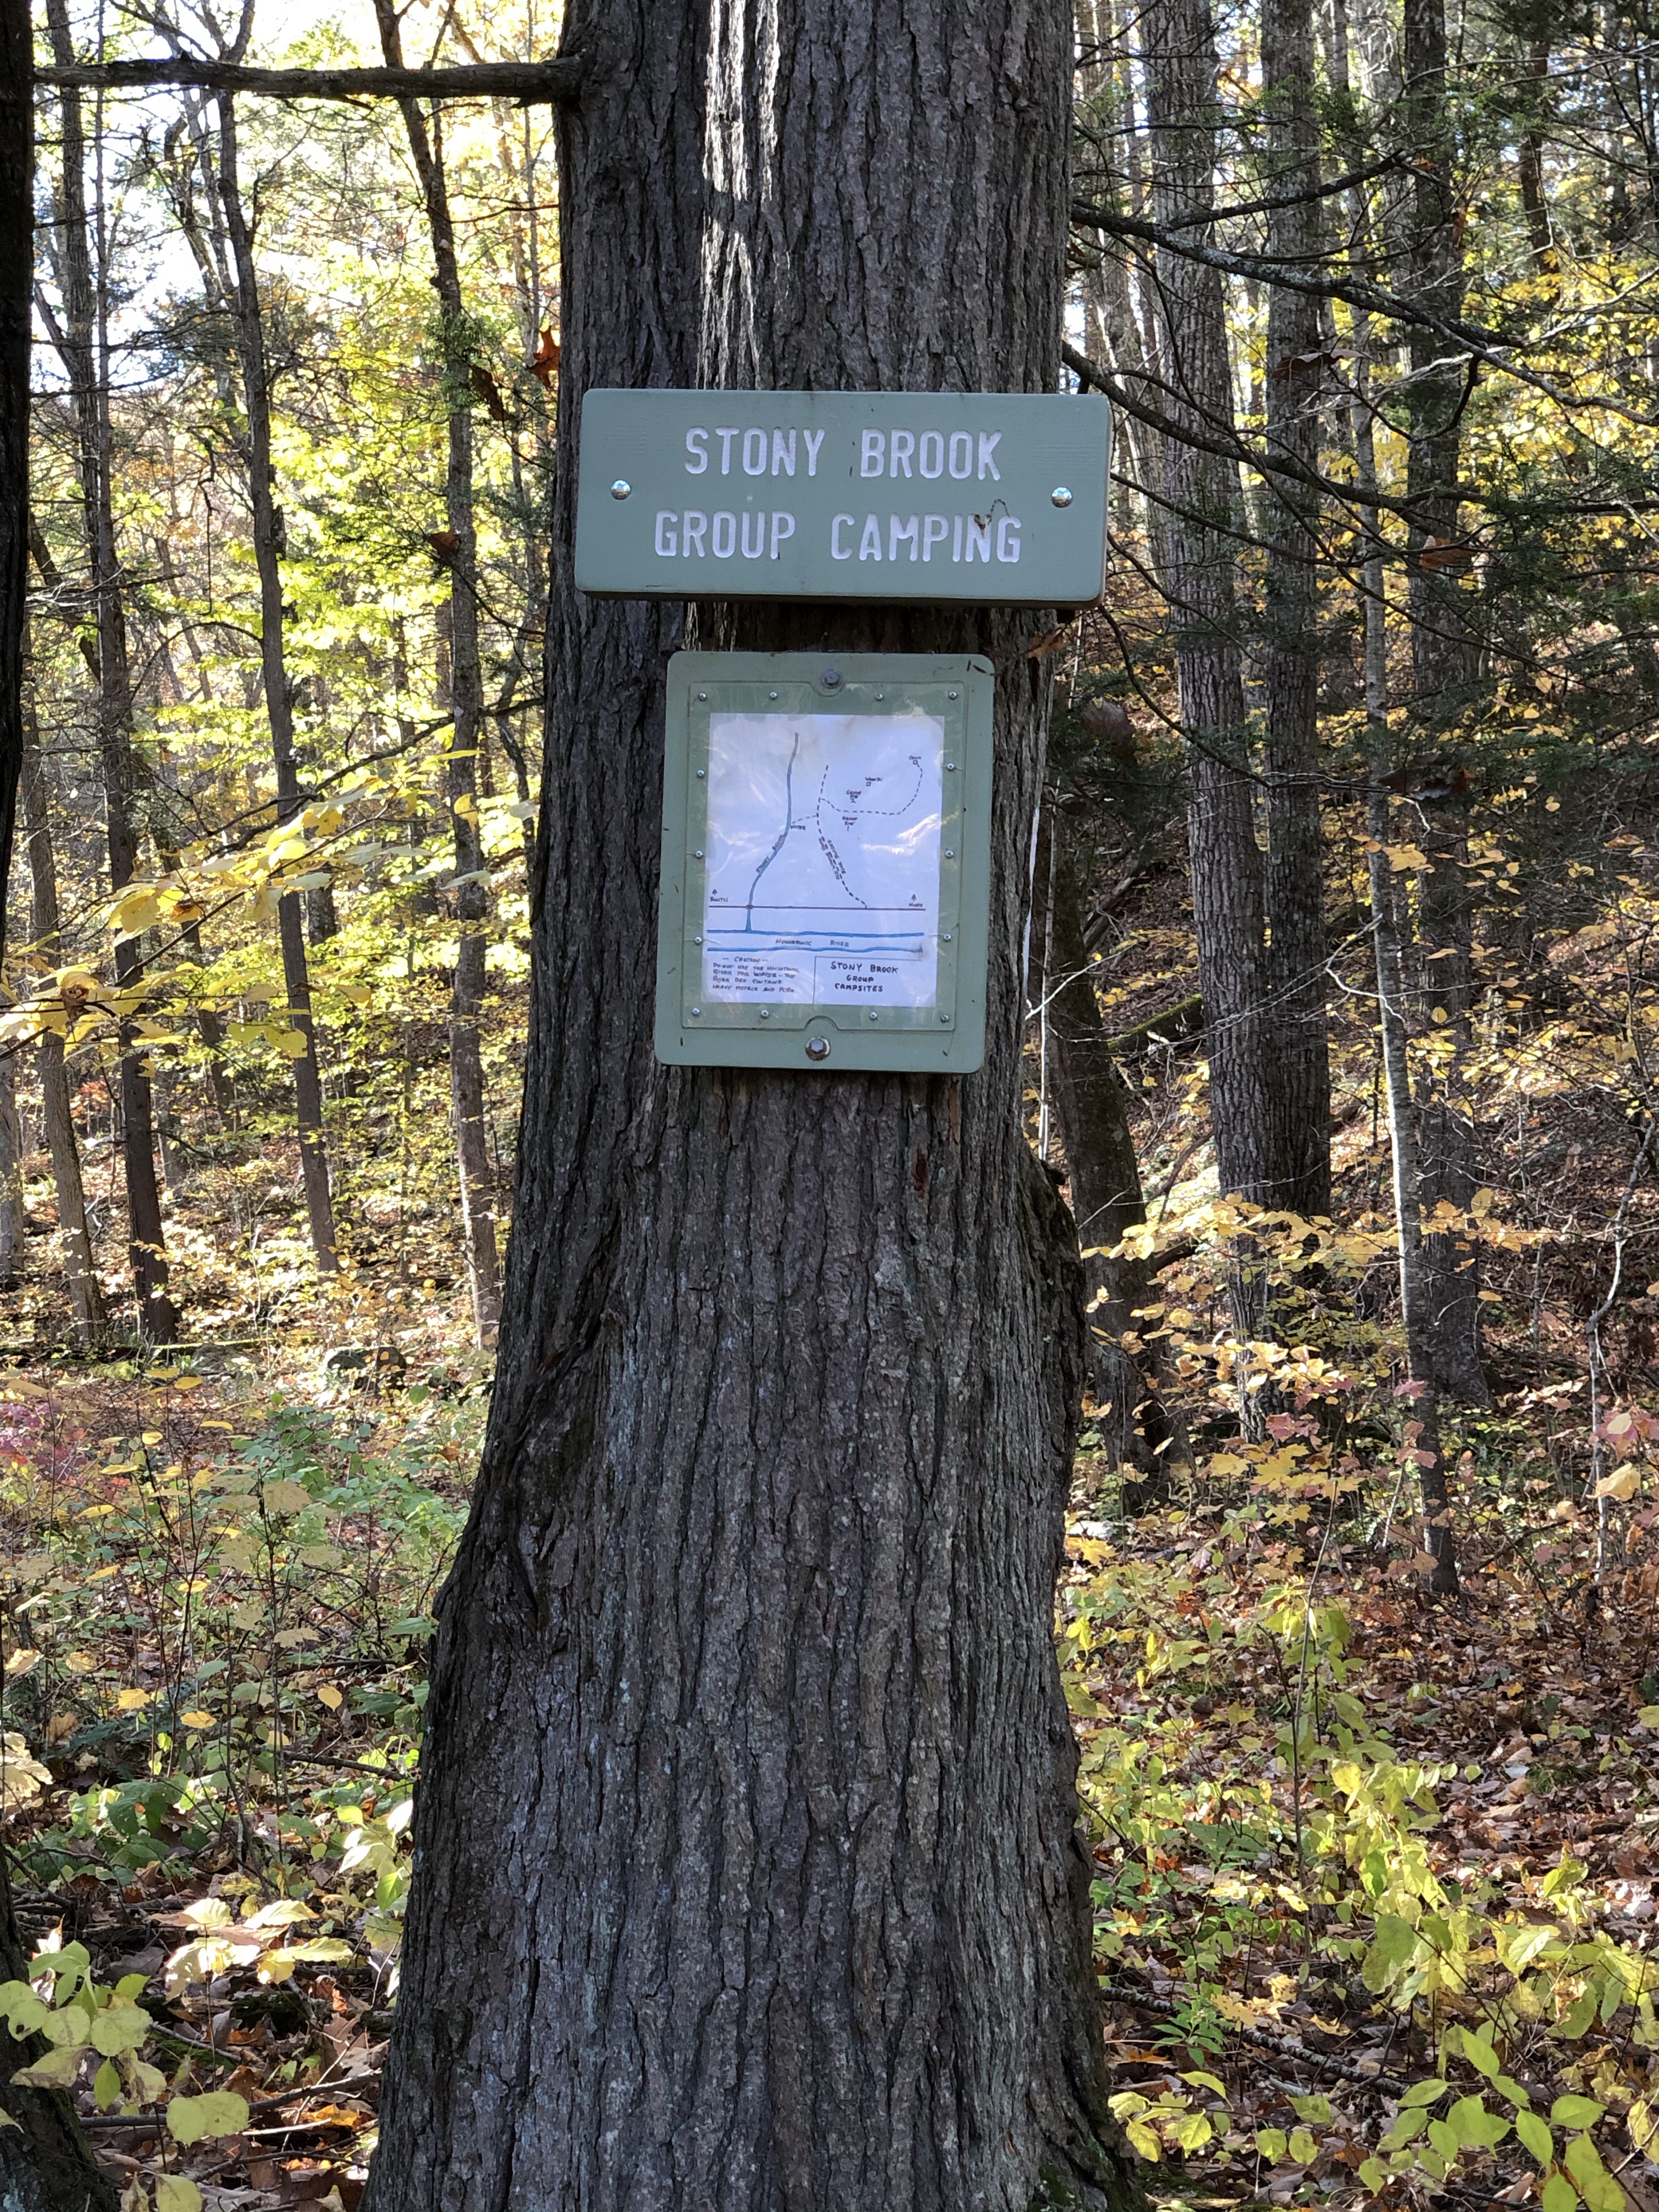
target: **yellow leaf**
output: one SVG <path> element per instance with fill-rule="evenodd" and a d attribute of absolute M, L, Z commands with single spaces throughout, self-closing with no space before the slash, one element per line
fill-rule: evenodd
<path fill-rule="evenodd" d="M 331 1684 L 319 1684 L 316 1689 L 317 1698 L 331 1711 L 338 1711 L 343 1701 L 343 1695 L 337 1687 Z"/>
<path fill-rule="evenodd" d="M 296 1060 L 307 1054 L 307 1040 L 304 1031 L 292 1028 L 279 1029 L 268 1029 L 265 1032 L 266 1041 L 283 1056 Z"/>
<path fill-rule="evenodd" d="M 202 2212 L 204 2200 L 197 2184 L 184 2176 L 168 2174 L 159 2178 L 155 2202 L 155 2212 Z"/>
<path fill-rule="evenodd" d="M 193 1710 L 182 1713 L 179 1717 L 183 1725 L 193 1730 L 210 1729 L 215 1723 L 215 1717 L 210 1712 L 200 1710 Z"/>
<path fill-rule="evenodd" d="M 264 1510 L 269 1515 L 285 1515 L 301 1511 L 311 1504 L 310 1494 L 301 1483 L 289 1480 L 275 1480 L 264 1484 L 261 1494 Z"/>
<path fill-rule="evenodd" d="M 1622 1501 L 1629 1499 L 1635 1494 L 1640 1485 L 1640 1470 L 1632 1465 L 1625 1465 L 1597 1482 L 1594 1494 L 1597 1498 L 1609 1498 Z"/>
<path fill-rule="evenodd" d="M 153 1693 L 138 1687 L 127 1687 L 120 1691 L 116 1700 L 118 1710 L 122 1712 L 136 1712 L 151 1703 Z"/>

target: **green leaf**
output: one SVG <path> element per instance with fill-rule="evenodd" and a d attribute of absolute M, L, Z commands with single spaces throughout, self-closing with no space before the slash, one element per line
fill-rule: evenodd
<path fill-rule="evenodd" d="M 1607 2171 L 1593 2142 L 1588 2135 L 1579 2135 L 1568 2144 L 1562 2161 L 1591 2212 L 1621 2212 L 1626 2199 L 1622 2189 Z"/>
<path fill-rule="evenodd" d="M 196 2184 L 186 2178 L 175 2175 L 164 2175 L 158 2180 L 155 2201 L 155 2212 L 202 2212 L 204 2200 Z"/>
<path fill-rule="evenodd" d="M 1284 2131 L 1275 2128 L 1265 2128 L 1258 2130 L 1255 2138 L 1255 2144 L 1259 2155 L 1272 2164 L 1277 2164 L 1285 2154 L 1288 2138 Z"/>
<path fill-rule="evenodd" d="M 1422 2107 L 1402 2109 L 1396 2115 L 1389 2132 L 1382 2138 L 1382 2147 L 1391 2150 L 1401 2148 L 1419 2134 L 1427 2123 L 1428 2114 Z"/>
<path fill-rule="evenodd" d="M 1524 2109 L 1530 2106 L 1531 2099 L 1528 2092 L 1520 2084 L 1510 2076 L 1500 2073 L 1493 2078 L 1493 2087 L 1513 2106 L 1519 2109 Z"/>
<path fill-rule="evenodd" d="M 1515 2124 L 1516 2135 L 1524 2147 L 1540 2166 L 1547 2168 L 1552 2164 L 1554 2155 L 1554 2139 L 1550 2129 L 1540 2116 L 1529 2110 L 1518 2114 Z"/>
<path fill-rule="evenodd" d="M 1427 2130 L 1428 2141 L 1438 2154 L 1449 2163 L 1455 2160 L 1462 2147 L 1455 2132 L 1447 2121 L 1437 2119 L 1430 2121 Z"/>
<path fill-rule="evenodd" d="M 250 2110 L 246 2100 L 237 2094 L 222 2090 L 210 2092 L 199 2097 L 175 2097 L 169 2105 L 167 2116 L 169 2130 L 180 2143 L 190 2144 L 207 2138 L 239 2134 L 246 2124 Z"/>
<path fill-rule="evenodd" d="M 83 2042 L 60 2045 L 47 2051 L 35 2064 L 15 2070 L 11 2078 L 15 2084 L 34 2087 L 65 2089 L 74 2082 L 89 2046 Z"/>
<path fill-rule="evenodd" d="M 1373 2155 L 1363 2161 L 1358 2170 L 1359 2178 L 1374 2195 L 1381 2192 L 1389 2179 L 1389 2171 L 1381 2160 Z"/>
<path fill-rule="evenodd" d="M 1316 2094 L 1304 2096 L 1292 2096 L 1290 2100 L 1292 2109 L 1301 2119 L 1313 2126 L 1329 2125 L 1334 2116 L 1328 2097 Z"/>
<path fill-rule="evenodd" d="M 1210 2139 L 1213 2131 L 1208 2115 L 1202 2112 L 1192 2112 L 1184 2117 L 1176 2129 L 1176 2141 L 1184 2153 L 1191 2154 L 1201 2148 Z"/>
<path fill-rule="evenodd" d="M 1501 1962 L 1509 1971 L 1518 1975 L 1557 1937 L 1558 1930 L 1550 1923 L 1526 1923 L 1503 1926 L 1496 1930 L 1495 1942 Z"/>
<path fill-rule="evenodd" d="M 1316 2139 L 1307 2129 L 1299 2127 L 1291 2133 L 1288 2143 L 1288 2155 L 1298 2164 L 1304 2166 L 1311 2165 L 1318 2154 L 1318 2146 Z"/>
<path fill-rule="evenodd" d="M 1543 2185 L 1540 2200 L 1542 2212 L 1575 2212 L 1578 2200 L 1577 2190 L 1565 2174 L 1558 2172 L 1551 2174 Z"/>
<path fill-rule="evenodd" d="M 118 2002 L 96 2015 L 90 2026 L 90 2039 L 95 2050 L 109 2057 L 142 2046 L 153 2024 L 152 2016 L 140 2006 Z"/>
<path fill-rule="evenodd" d="M 1200 2070 L 1182 2073 L 1179 2077 L 1186 2084 L 1209 2089 L 1218 2094 L 1224 2097 L 1226 2094 L 1224 2084 L 1212 2074 Z"/>
<path fill-rule="evenodd" d="M 107 2057 L 100 2066 L 94 2077 L 94 2100 L 100 2110 L 106 2110 L 120 2099 L 122 2088 L 119 2071 Z"/>
<path fill-rule="evenodd" d="M 1569 2039 L 1577 2039 L 1583 2035 L 1595 2020 L 1599 2003 L 1597 1990 L 1592 1985 L 1572 2006 L 1564 2019 L 1558 2023 L 1557 2033 Z"/>
<path fill-rule="evenodd" d="M 1395 1915 L 1385 1913 L 1377 1915 L 1375 1938 L 1362 1966 L 1362 1981 L 1373 1994 L 1380 1994 L 1388 1985 L 1399 1967 L 1409 1960 L 1419 1947 L 1418 1931 L 1411 1923 Z"/>
<path fill-rule="evenodd" d="M 35 2032 L 49 2014 L 51 2008 L 34 1993 L 27 1982 L 13 1979 L 0 1984 L 0 2013 L 7 2019 L 13 2035 L 21 2038 Z"/>
<path fill-rule="evenodd" d="M 1470 2064 L 1487 2080 L 1495 2080 L 1500 2070 L 1499 2062 L 1490 2043 L 1466 2028 L 1461 2038 L 1462 2054 Z"/>
<path fill-rule="evenodd" d="M 1594 2100 L 1579 2094 L 1565 2094 L 1556 2099 L 1551 2107 L 1550 2118 L 1555 2125 L 1583 2129 L 1591 2127 L 1605 2115 L 1606 2107 Z"/>
<path fill-rule="evenodd" d="M 125 1976 L 118 1981 L 114 1989 L 114 1996 L 124 2002 L 135 2001 L 142 1993 L 147 1984 L 148 1977 L 141 1972 Z"/>
<path fill-rule="evenodd" d="M 1448 2123 L 1461 2148 L 1492 2148 L 1510 2132 L 1510 2121 L 1488 2112 L 1479 2094 L 1471 2094 L 1455 2101 L 1448 2116 Z"/>
<path fill-rule="evenodd" d="M 1407 2088 L 1401 2100 L 1402 2109 L 1431 2106 L 1445 2093 L 1448 2085 L 1443 2080 L 1433 2079 L 1417 2082 Z"/>

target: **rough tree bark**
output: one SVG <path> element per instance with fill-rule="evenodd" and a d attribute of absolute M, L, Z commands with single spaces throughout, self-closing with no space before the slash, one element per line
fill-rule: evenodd
<path fill-rule="evenodd" d="M 1058 366 L 1071 56 L 1065 0 L 575 0 L 566 40 L 602 58 L 562 133 L 563 318 L 545 808 L 519 1191 L 491 1429 L 468 1530 L 441 1607 L 402 1991 L 368 2212 L 1023 2212 L 1036 2201 L 1123 2206 L 1137 2191 L 1104 2100 L 1073 1762 L 1049 1630 L 1081 1356 L 1079 1273 L 1068 1220 L 1018 1132 L 1019 947 L 1048 678 L 1019 649 L 1030 620 L 948 611 L 729 607 L 699 622 L 705 645 L 988 651 L 1000 665 L 989 1054 L 973 1079 L 744 1074 L 655 1067 L 648 988 L 659 856 L 664 657 L 681 639 L 677 611 L 578 599 L 570 561 L 580 396 L 590 384 L 1051 389 Z"/>
<path fill-rule="evenodd" d="M 1188 819 L 1194 918 L 1208 1049 L 1211 1115 L 1220 1188 L 1267 1206 L 1284 1202 L 1270 1142 L 1274 1117 L 1265 1000 L 1265 885 L 1255 830 L 1235 576 L 1241 514 L 1237 465 L 1166 436 L 1158 525 L 1159 580 L 1176 621 L 1177 684 L 1191 793 Z M 1154 167 L 1154 219 L 1204 243 L 1214 198 L 1217 60 L 1208 0 L 1150 0 L 1141 23 Z M 1231 439 L 1233 411 L 1222 281 L 1217 270 L 1171 253 L 1158 257 L 1159 333 L 1167 413 L 1176 424 Z"/>
<path fill-rule="evenodd" d="M 442 149 L 441 115 L 434 105 L 430 126 L 418 100 L 405 98 L 398 102 L 425 205 L 434 258 L 447 423 L 446 507 L 449 545 L 443 556 L 450 578 L 448 703 L 453 716 L 447 781 L 456 879 L 453 896 L 458 939 L 449 1022 L 452 1114 L 475 1334 L 481 1346 L 493 1341 L 501 1311 L 493 1175 L 486 1122 L 480 1027 L 486 980 L 488 896 L 477 804 L 477 757 L 484 738 L 484 697 L 479 647 L 472 430 L 474 335 L 463 296 Z M 403 67 L 398 11 L 391 0 L 376 0 L 376 15 L 387 66 Z"/>
<path fill-rule="evenodd" d="M 28 0 L 0 0 L 0 938 L 3 941 L 13 823 L 23 757 L 23 656 L 28 550 L 30 301 L 33 239 L 32 28 Z M 115 2212 L 114 2194 L 98 2175 L 66 2097 L 13 2086 L 10 2073 L 40 2054 L 0 2032 L 0 2114 L 15 2124 L 0 2124 L 0 2204 L 8 2212 Z M 0 1845 L 0 1981 L 21 1977 L 27 1970 L 15 1918 L 4 1848 Z"/>
<path fill-rule="evenodd" d="M 1179 1443 L 1155 1343 L 1126 1350 L 1122 1339 L 1138 1333 L 1134 1313 L 1157 1298 L 1156 1279 L 1146 1260 L 1112 1251 L 1146 1216 L 1125 1088 L 1097 1001 L 1086 946 L 1074 836 L 1062 804 L 1045 805 L 1035 876 L 1036 886 L 1053 888 L 1042 939 L 1048 953 L 1041 990 L 1047 1009 L 1054 1101 L 1090 1294 L 1086 1370 L 1097 1406 L 1091 1419 L 1123 1474 L 1126 1508 L 1141 1511 L 1167 1490 L 1168 1462 Z"/>
<path fill-rule="evenodd" d="M 234 96 L 219 96 L 217 184 L 233 263 L 234 283 L 229 291 L 244 398 L 245 430 L 238 440 L 246 475 L 260 596 L 261 658 L 267 718 L 271 737 L 279 822 L 296 817 L 304 805 L 295 745 L 293 690 L 287 672 L 282 574 L 283 526 L 275 499 L 270 405 L 270 377 L 252 234 L 241 197 Z M 278 926 L 289 1024 L 305 1041 L 293 1063 L 297 1130 L 311 1242 L 319 1273 L 334 1274 L 339 1265 L 324 1123 L 323 1095 L 314 1027 L 301 893 L 290 890 L 278 902 Z"/>
<path fill-rule="evenodd" d="M 64 312 L 62 353 L 76 413 L 84 523 L 96 632 L 99 745 L 112 889 L 119 891 L 137 872 L 139 839 L 133 803 L 132 697 L 121 569 L 115 531 L 107 366 L 107 299 L 101 266 L 94 286 L 84 186 L 85 143 L 79 94 L 66 88 L 61 94 L 62 158 L 56 209 L 56 259 Z M 178 1340 L 179 1315 L 167 1291 L 168 1273 L 156 1176 L 151 1089 L 148 1062 L 129 1016 L 120 1031 L 119 1095 L 131 1261 L 140 1339 L 160 1344 Z M 143 965 L 138 939 L 121 936 L 113 946 L 116 980 L 131 1009 L 143 989 Z M 66 65 L 74 57 L 66 0 L 47 0 L 48 28 L 56 60 Z"/>
<path fill-rule="evenodd" d="M 1320 656 L 1319 494 L 1306 483 L 1285 476 L 1264 487 L 1271 520 L 1266 573 L 1266 910 L 1269 927 L 1264 967 L 1268 990 L 1278 1203 L 1304 1215 L 1329 1215 L 1331 1201 L 1330 1113 L 1317 708 Z M 1318 266 L 1322 252 L 1319 132 L 1314 109 L 1314 40 L 1311 0 L 1262 0 L 1261 35 L 1267 191 L 1273 197 L 1304 194 L 1295 204 L 1272 209 L 1267 222 L 1268 255 L 1305 270 Z M 1267 430 L 1269 452 L 1313 470 L 1319 460 L 1323 353 L 1319 301 L 1280 286 L 1270 293 L 1267 340 Z"/>

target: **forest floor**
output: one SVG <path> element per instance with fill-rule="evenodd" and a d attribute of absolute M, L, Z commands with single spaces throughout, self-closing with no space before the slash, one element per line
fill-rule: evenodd
<path fill-rule="evenodd" d="M 1262 1514 L 1250 1486 L 1184 1482 L 1166 1510 L 1130 1522 L 1082 1460 L 1058 1615 L 1064 1676 L 1082 1747 L 1114 2099 L 1163 2202 L 1522 2201 L 1559 2182 L 1596 2212 L 1659 2212 L 1659 2176 L 1637 2149 L 1649 2143 L 1659 1728 L 1656 1599 L 1633 1567 L 1587 1607 L 1593 1522 L 1558 1513 L 1541 1565 L 1516 1566 L 1514 1515 L 1472 1517 L 1458 1601 L 1429 1604 L 1352 1498 L 1311 1538 Z M 14 1376 L 0 1445 L 7 1595 L 12 1854 L 21 1923 L 35 1947 L 35 2014 L 0 1991 L 18 2026 L 40 2025 L 132 2207 L 355 2206 L 362 2192 L 390 2020 L 429 1607 L 461 1520 L 486 1404 L 479 1364 L 411 1341 L 401 1387 L 353 1387 L 307 1352 L 286 1370 Z"/>

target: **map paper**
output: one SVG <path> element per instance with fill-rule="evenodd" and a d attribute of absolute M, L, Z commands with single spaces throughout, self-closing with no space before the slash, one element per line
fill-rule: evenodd
<path fill-rule="evenodd" d="M 702 994 L 714 1001 L 930 1007 L 936 997 L 945 727 L 940 720 L 917 708 L 895 714 L 715 714 L 710 718 Z"/>

